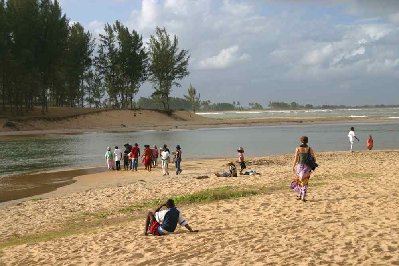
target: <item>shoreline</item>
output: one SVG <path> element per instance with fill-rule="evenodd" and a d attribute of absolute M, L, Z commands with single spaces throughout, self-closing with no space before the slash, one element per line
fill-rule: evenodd
<path fill-rule="evenodd" d="M 109 170 L 104 166 L 92 167 L 85 167 L 73 169 L 62 169 L 30 174 L 23 174 L 4 177 L 2 180 L 3 184 L 0 188 L 0 208 L 17 204 L 26 201 L 38 199 L 59 197 L 73 193 L 96 189 L 126 185 L 135 182 L 142 180 L 142 177 L 149 177 L 160 182 L 168 177 L 162 176 L 162 170 L 160 166 L 160 162 L 158 159 L 158 166 L 149 173 L 145 170 L 143 165 L 140 164 L 137 172 L 120 170 L 121 171 Z M 191 170 L 203 164 L 224 164 L 229 161 L 235 161 L 235 158 L 216 157 L 214 158 L 202 158 L 185 160 L 183 166 Z M 273 155 L 258 156 L 247 158 L 247 163 L 250 167 L 253 161 L 259 160 L 263 158 L 278 158 L 282 157 L 289 158 L 285 163 L 290 164 L 292 159 L 290 154 L 271 154 Z M 372 153 L 392 153 L 399 152 L 397 149 L 388 149 L 384 150 L 373 150 Z M 347 151 L 322 151 L 317 153 L 323 155 L 334 153 L 345 154 L 351 154 Z M 170 176 L 175 176 L 173 164 L 169 164 L 169 168 Z M 365 150 L 354 151 L 354 154 L 361 154 L 370 152 Z"/>

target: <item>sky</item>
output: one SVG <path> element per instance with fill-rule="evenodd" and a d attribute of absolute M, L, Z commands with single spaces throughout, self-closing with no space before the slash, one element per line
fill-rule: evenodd
<path fill-rule="evenodd" d="M 333 0 L 329 1 L 309 0 L 197 0 L 60 0 L 63 11 L 72 22 L 79 22 L 96 37 L 102 32 L 105 23 L 113 23 L 117 20 L 142 35 L 146 43 L 155 30 L 156 26 L 165 27 L 168 33 L 177 36 L 180 49 L 189 50 L 190 56 L 189 67 L 190 75 L 181 81 L 182 86 L 173 88 L 172 96 L 183 97 L 191 83 L 200 94 L 202 100 L 210 100 L 214 102 L 229 102 L 238 101 L 244 106 L 251 102 L 256 102 L 266 106 L 272 101 L 296 102 L 302 104 L 360 105 L 371 104 L 399 104 L 399 0 Z M 151 84 L 145 83 L 137 96 L 149 97 L 152 92 Z"/>

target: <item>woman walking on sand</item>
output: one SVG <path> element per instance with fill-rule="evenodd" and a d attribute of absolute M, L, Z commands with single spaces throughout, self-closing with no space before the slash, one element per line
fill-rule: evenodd
<path fill-rule="evenodd" d="M 367 140 L 367 146 L 368 150 L 372 150 L 373 148 L 374 141 L 373 140 L 372 135 L 369 135 L 369 138 Z"/>
<path fill-rule="evenodd" d="M 303 135 L 300 139 L 301 145 L 296 148 L 294 158 L 292 170 L 296 176 L 295 184 L 293 188 L 298 194 L 297 199 L 305 202 L 307 193 L 308 186 L 308 182 L 311 175 L 311 170 L 309 166 L 305 164 L 307 158 L 310 154 L 316 162 L 316 158 L 313 150 L 308 145 L 308 137 Z"/>

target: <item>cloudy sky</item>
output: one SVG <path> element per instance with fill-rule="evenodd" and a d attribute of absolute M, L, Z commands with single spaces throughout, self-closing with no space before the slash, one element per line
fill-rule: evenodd
<path fill-rule="evenodd" d="M 213 0 L 141 0 L 60 0 L 63 10 L 71 21 L 78 21 L 95 35 L 102 31 L 104 23 L 113 23 L 116 19 L 142 34 L 146 41 L 153 32 L 156 26 L 165 27 L 170 34 L 176 34 L 179 40 L 179 47 L 190 51 L 190 75 L 182 81 L 182 87 L 173 89 L 173 96 L 181 96 L 186 93 L 190 82 L 200 93 L 202 99 L 208 99 L 214 102 L 227 102 L 240 101 L 244 106 L 251 102 L 257 102 L 267 106 L 269 101 L 298 102 L 302 104 L 340 104 L 351 105 L 374 104 L 399 104 L 399 0 L 342 0 L 330 1 L 308 0 L 261 0 L 257 1 Z M 151 92 L 151 85 L 145 84 L 138 96 L 149 96 Z"/>

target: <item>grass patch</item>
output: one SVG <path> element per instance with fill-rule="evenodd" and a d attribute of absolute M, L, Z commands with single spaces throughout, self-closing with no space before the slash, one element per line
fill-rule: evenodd
<path fill-rule="evenodd" d="M 139 219 L 139 215 L 132 216 L 131 214 L 135 212 L 141 212 L 158 206 L 166 201 L 166 199 L 155 199 L 144 202 L 135 203 L 121 209 L 95 212 L 91 213 L 85 213 L 66 222 L 58 230 L 22 236 L 16 236 L 0 243 L 0 250 L 9 247 L 26 244 L 30 244 L 59 239 L 78 234 L 88 234 L 96 232 L 98 228 L 111 225 L 115 225 L 130 221 L 133 219 Z M 234 199 L 259 195 L 270 194 L 282 191 L 288 191 L 289 181 L 284 181 L 271 186 L 255 187 L 240 187 L 228 186 L 203 190 L 190 194 L 180 195 L 172 197 L 177 205 L 184 205 L 202 203 L 207 203 L 222 200 Z M 311 186 L 318 186 L 323 184 L 323 180 L 315 180 L 311 182 Z M 123 215 L 117 216 L 118 213 Z"/>

